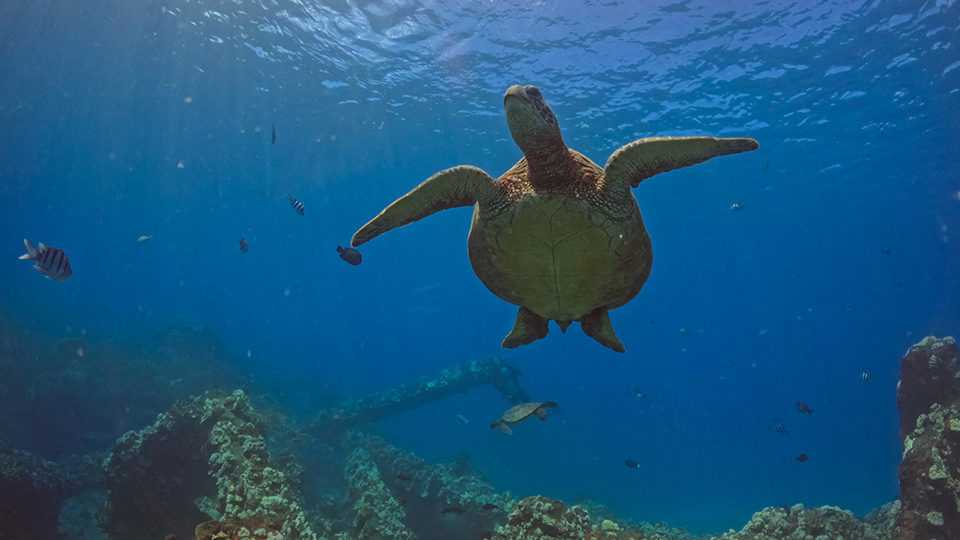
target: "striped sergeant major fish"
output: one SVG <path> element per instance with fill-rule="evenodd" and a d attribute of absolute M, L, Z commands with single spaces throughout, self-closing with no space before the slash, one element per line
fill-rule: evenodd
<path fill-rule="evenodd" d="M 873 377 L 869 373 L 863 372 L 865 373 L 861 373 L 860 378 L 862 381 L 867 382 L 871 382 L 873 381 Z"/>
<path fill-rule="evenodd" d="M 801 401 L 797 401 L 799 402 L 796 402 L 795 406 L 801 413 L 806 414 L 810 414 L 814 411 L 805 403 Z"/>
<path fill-rule="evenodd" d="M 39 250 L 32 245 L 27 239 L 23 239 L 28 253 L 19 257 L 20 259 L 37 261 L 33 268 L 48 278 L 55 281 L 64 281 L 72 276 L 72 272 L 69 260 L 66 254 L 59 249 L 47 247 L 43 243 L 39 243 Z"/>
<path fill-rule="evenodd" d="M 789 431 L 782 424 L 778 424 L 776 427 L 776 431 L 784 435 L 788 435 Z"/>
<path fill-rule="evenodd" d="M 291 205 L 297 213 L 301 215 L 305 215 L 305 210 L 304 206 L 301 202 L 291 196 L 289 193 L 288 196 Z"/>
<path fill-rule="evenodd" d="M 738 203 L 734 203 L 730 208 L 731 211 L 739 211 L 743 209 L 743 207 L 742 205 Z"/>

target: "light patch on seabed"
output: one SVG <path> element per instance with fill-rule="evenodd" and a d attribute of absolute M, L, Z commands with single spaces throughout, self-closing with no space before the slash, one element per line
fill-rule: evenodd
<path fill-rule="evenodd" d="M 343 87 L 349 86 L 349 84 L 339 81 L 335 81 L 325 80 L 320 83 L 328 88 L 332 88 Z"/>

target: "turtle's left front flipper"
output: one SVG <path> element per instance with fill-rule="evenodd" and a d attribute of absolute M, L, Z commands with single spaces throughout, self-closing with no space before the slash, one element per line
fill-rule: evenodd
<path fill-rule="evenodd" d="M 656 137 L 637 140 L 620 148 L 611 155 L 606 164 L 603 190 L 616 191 L 637 187 L 642 181 L 657 174 L 701 163 L 715 157 L 755 150 L 760 147 L 756 140 L 748 138 L 682 137 Z"/>
<path fill-rule="evenodd" d="M 481 169 L 471 166 L 458 166 L 435 174 L 404 196 L 392 203 L 377 216 L 355 233 L 351 241 L 352 247 L 357 247 L 386 232 L 421 219 L 442 210 L 457 207 L 472 206 L 477 203 L 492 200 L 498 192 L 494 179 Z"/>

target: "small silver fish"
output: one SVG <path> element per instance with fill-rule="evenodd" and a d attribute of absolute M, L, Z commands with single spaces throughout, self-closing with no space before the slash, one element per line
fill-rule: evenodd
<path fill-rule="evenodd" d="M 69 260 L 66 254 L 61 250 L 54 248 L 50 248 L 41 243 L 39 245 L 39 252 L 27 239 L 23 239 L 28 253 L 18 257 L 23 260 L 31 260 L 36 261 L 34 268 L 39 272 L 48 278 L 55 281 L 64 281 L 72 276 L 72 272 Z"/>
<path fill-rule="evenodd" d="M 291 205 L 297 213 L 301 215 L 305 215 L 305 210 L 304 206 L 301 202 L 291 196 L 289 193 L 288 196 Z"/>
<path fill-rule="evenodd" d="M 743 209 L 743 207 L 742 205 L 738 203 L 734 203 L 730 208 L 731 211 L 739 211 Z"/>
<path fill-rule="evenodd" d="M 138 238 L 137 242 L 141 244 L 145 243 L 151 240 L 153 236 L 154 235 L 149 235 L 151 236 L 142 236 Z"/>

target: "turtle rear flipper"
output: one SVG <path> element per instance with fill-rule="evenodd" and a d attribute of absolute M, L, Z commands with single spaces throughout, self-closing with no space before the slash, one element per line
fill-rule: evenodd
<path fill-rule="evenodd" d="M 505 421 L 501 419 L 491 424 L 491 429 L 497 429 L 505 434 L 512 435 L 513 433 L 509 426 L 505 422 Z"/>
<path fill-rule="evenodd" d="M 594 339 L 601 344 L 617 352 L 625 353 L 625 348 L 614 332 L 607 310 L 599 307 L 587 315 L 579 319 L 582 328 L 585 334 Z"/>
<path fill-rule="evenodd" d="M 548 414 L 545 408 L 552 408 L 557 406 L 557 402 L 544 402 L 541 406 L 536 409 L 533 414 L 538 418 L 542 420 L 547 420 Z"/>
<path fill-rule="evenodd" d="M 621 147 L 610 156 L 604 168 L 605 176 L 602 192 L 612 193 L 636 187 L 644 180 L 658 174 L 680 168 L 695 165 L 716 157 L 755 150 L 760 147 L 756 140 L 747 138 L 686 137 L 652 137 L 638 140 Z"/>
<path fill-rule="evenodd" d="M 502 348 L 515 348 L 546 337 L 549 331 L 548 320 L 541 317 L 525 307 L 520 307 L 513 329 L 505 339 L 502 344 Z"/>
<path fill-rule="evenodd" d="M 376 217 L 355 233 L 351 241 L 351 247 L 357 247 L 379 235 L 391 230 L 419 220 L 444 209 L 468 206 L 493 201 L 498 196 L 499 190 L 493 178 L 481 169 L 471 166 L 458 166 L 435 174 L 404 196 L 397 200 L 386 208 Z"/>

